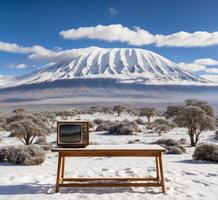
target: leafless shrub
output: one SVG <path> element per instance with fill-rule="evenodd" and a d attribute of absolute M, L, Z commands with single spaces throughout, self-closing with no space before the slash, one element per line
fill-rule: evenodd
<path fill-rule="evenodd" d="M 40 136 L 44 136 L 50 133 L 50 131 L 42 119 L 38 118 L 33 115 L 27 114 L 18 114 L 6 119 L 6 127 L 5 125 L 6 130 L 11 131 L 12 135 L 17 137 L 22 143 L 28 145 L 32 144 L 35 138 Z"/>
<path fill-rule="evenodd" d="M 187 99 L 189 100 L 185 100 L 185 105 L 188 106 L 196 106 L 200 108 L 205 111 L 206 115 L 211 116 L 209 117 L 213 117 L 215 116 L 213 108 L 205 101 L 201 101 L 194 99 Z"/>
<path fill-rule="evenodd" d="M 146 129 L 151 130 L 155 127 L 151 124 L 150 124 L 146 126 Z"/>
<path fill-rule="evenodd" d="M 178 141 L 183 145 L 187 144 L 187 140 L 184 138 L 182 138 Z"/>
<path fill-rule="evenodd" d="M 130 140 L 129 139 L 128 144 L 135 144 L 140 143 L 140 139 L 136 139 L 134 140 Z"/>
<path fill-rule="evenodd" d="M 184 148 L 180 148 L 183 146 L 174 145 L 176 146 L 169 146 L 163 145 L 163 147 L 167 150 L 167 154 L 181 154 L 185 153 L 185 152 Z"/>
<path fill-rule="evenodd" d="M 160 118 L 158 119 L 157 119 L 152 123 L 154 126 L 159 125 L 165 125 L 169 128 L 167 129 L 173 129 L 176 125 L 170 121 L 165 119 Z"/>
<path fill-rule="evenodd" d="M 92 121 L 88 121 L 89 128 L 91 129 L 95 127 L 95 125 Z"/>
<path fill-rule="evenodd" d="M 153 143 L 161 145 L 163 147 L 167 150 L 167 153 L 172 154 L 181 154 L 186 152 L 186 150 L 184 146 L 178 141 L 171 139 L 160 139 L 155 142 Z"/>
<path fill-rule="evenodd" d="M 100 123 L 103 123 L 103 120 L 98 118 L 93 121 L 96 125 L 102 124 Z"/>
<path fill-rule="evenodd" d="M 100 124 L 97 126 L 96 131 L 108 131 L 111 126 L 117 123 L 118 122 L 113 122 L 109 120 L 106 120 L 104 121 Z"/>
<path fill-rule="evenodd" d="M 0 162 L 6 162 L 9 154 L 9 150 L 8 147 L 3 147 L 1 148 L 0 149 Z"/>
<path fill-rule="evenodd" d="M 198 160 L 204 160 L 218 162 L 218 145 L 216 144 L 209 144 L 205 143 L 205 144 L 198 145 L 195 149 L 193 156 L 193 159 Z"/>
<path fill-rule="evenodd" d="M 146 107 L 146 108 L 141 109 L 140 114 L 139 112 L 139 116 L 146 116 L 149 124 L 150 124 L 150 121 L 151 117 L 155 116 L 156 112 L 155 108 Z"/>
<path fill-rule="evenodd" d="M 125 109 L 125 107 L 118 105 L 117 105 L 113 107 L 113 111 L 117 113 L 117 116 L 120 116 L 121 112 L 123 112 Z"/>
<path fill-rule="evenodd" d="M 159 125 L 154 128 L 154 132 L 156 132 L 160 135 L 163 133 L 169 132 L 170 130 L 168 126 L 164 124 L 160 124 L 162 125 Z"/>
<path fill-rule="evenodd" d="M 140 125 L 144 125 L 145 124 L 142 119 L 138 118 L 134 120 L 136 121 L 135 122 Z"/>
<path fill-rule="evenodd" d="M 132 135 L 134 134 L 133 129 L 125 124 L 119 123 L 121 124 L 116 124 L 110 127 L 109 130 L 109 134 L 116 135 Z"/>
<path fill-rule="evenodd" d="M 218 139 L 218 130 L 216 130 L 215 133 L 215 137 L 214 137 L 217 141 Z"/>
<path fill-rule="evenodd" d="M 126 108 L 126 112 L 131 115 L 138 116 L 139 116 L 140 110 L 136 108 Z"/>
<path fill-rule="evenodd" d="M 45 158 L 45 153 L 42 148 L 32 145 L 28 145 L 30 146 L 16 146 L 18 147 L 11 146 L 5 147 L 0 149 L 0 160 L 2 161 L 6 161 L 10 162 L 14 164 L 29 165 L 38 165 L 44 162 Z"/>
<path fill-rule="evenodd" d="M 46 138 L 47 137 L 39 137 L 35 143 L 33 144 L 43 145 L 47 145 L 48 144 Z"/>
<path fill-rule="evenodd" d="M 133 121 L 134 122 L 127 121 L 129 120 L 124 120 L 124 121 L 116 123 L 117 124 L 112 125 L 109 129 L 109 134 L 118 135 L 133 135 L 134 133 L 139 131 L 139 129 L 137 123 Z"/>
<path fill-rule="evenodd" d="M 183 106 L 169 106 L 168 105 L 167 110 L 164 114 L 164 116 L 167 118 L 165 119 L 173 118 L 177 116 L 178 116 L 178 115 L 183 108 Z"/>
<path fill-rule="evenodd" d="M 12 113 L 16 113 L 17 114 L 26 112 L 28 111 L 24 108 L 18 108 L 14 110 L 13 109 Z"/>

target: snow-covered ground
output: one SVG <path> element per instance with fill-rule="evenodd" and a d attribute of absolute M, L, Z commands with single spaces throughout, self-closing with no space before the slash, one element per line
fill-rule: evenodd
<path fill-rule="evenodd" d="M 218 164 L 210 162 L 200 161 L 196 161 L 192 159 L 192 155 L 194 148 L 187 147 L 187 153 L 180 155 L 164 155 L 165 178 L 167 186 L 167 192 L 164 194 L 160 192 L 160 188 L 68 188 L 61 188 L 61 193 L 54 193 L 56 174 L 57 154 L 49 152 L 46 157 L 46 161 L 41 166 L 22 166 L 5 163 L 0 163 L 0 200 L 7 200 L 24 199 L 31 200 L 31 199 L 38 200 L 50 199 L 59 200 L 81 200 L 85 199 L 96 200 L 119 200 L 126 199 L 137 200 L 141 199 L 146 200 L 154 199 L 171 200 L 184 200 L 188 199 L 197 200 L 213 200 L 217 199 L 218 193 Z M 86 177 L 127 177 L 132 176 L 134 177 L 155 175 L 154 159 L 150 158 L 107 158 L 68 158 L 66 162 L 66 172 L 65 176 Z M 115 136 L 105 135 L 100 132 L 90 132 L 90 139 L 92 144 L 126 144 L 131 140 L 139 139 L 141 143 L 148 144 L 161 138 L 166 138 L 179 139 L 184 138 L 188 139 L 185 129 L 177 128 L 170 132 L 160 136 L 156 133 L 150 133 L 141 125 L 142 132 L 132 136 Z M 132 120 L 136 118 L 123 113 L 119 118 L 114 115 L 106 115 L 97 113 L 93 115 L 82 115 L 78 118 L 83 119 L 92 120 L 96 118 L 115 120 L 119 120 L 128 119 Z M 7 137 L 9 133 L 1 132 L 0 135 L 2 139 L 0 146 L 11 145 L 16 145 L 21 143 L 15 138 Z M 204 132 L 200 142 L 216 142 L 213 138 L 213 132 Z M 47 138 L 49 142 L 55 141 L 56 134 L 52 134 Z"/>

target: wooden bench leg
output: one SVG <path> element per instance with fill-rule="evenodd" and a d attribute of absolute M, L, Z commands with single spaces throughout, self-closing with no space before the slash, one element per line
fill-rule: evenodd
<path fill-rule="evenodd" d="M 158 157 L 155 157 L 156 167 L 156 176 L 158 182 L 160 178 L 160 173 L 159 164 Z"/>
<path fill-rule="evenodd" d="M 63 182 L 64 175 L 65 161 L 65 157 L 62 157 L 62 161 L 61 164 L 62 162 L 61 169 L 61 177 L 62 181 L 60 182 Z"/>
<path fill-rule="evenodd" d="M 162 192 L 165 193 L 166 192 L 165 183 L 164 174 L 163 165 L 162 156 L 162 152 L 159 157 L 160 171 L 161 180 L 162 188 Z"/>
<path fill-rule="evenodd" d="M 56 185 L 56 190 L 55 191 L 56 193 L 59 192 L 59 186 L 61 175 L 61 170 L 62 162 L 62 158 L 60 153 L 58 153 L 58 161 L 57 170 Z"/>

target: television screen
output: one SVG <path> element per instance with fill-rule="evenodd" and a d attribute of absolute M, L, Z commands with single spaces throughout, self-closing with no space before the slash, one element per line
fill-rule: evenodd
<path fill-rule="evenodd" d="M 60 142 L 65 143 L 72 143 L 81 142 L 81 127 L 80 125 L 70 124 L 62 124 L 64 125 L 60 125 L 59 130 L 60 138 Z"/>

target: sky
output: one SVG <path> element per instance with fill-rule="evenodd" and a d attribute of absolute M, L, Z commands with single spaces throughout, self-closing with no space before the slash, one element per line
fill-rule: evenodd
<path fill-rule="evenodd" d="M 20 0 L 0 0 L 0 77 L 15 76 L 19 76 L 33 71 L 49 63 L 58 62 L 59 57 L 69 56 L 72 50 L 76 48 L 84 48 L 90 46 L 96 46 L 106 48 L 122 47 L 123 48 L 140 48 L 153 51 L 177 63 L 181 67 L 191 72 L 213 80 L 218 80 L 218 14 L 217 10 L 218 6 L 218 0 L 109 0 Z"/>

